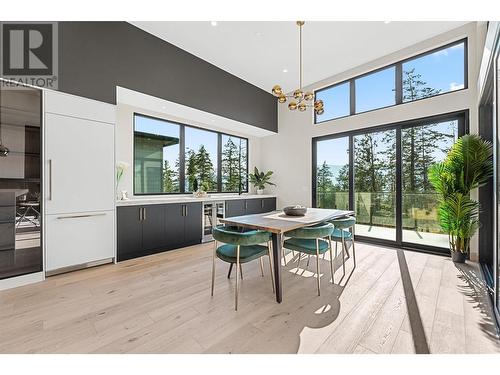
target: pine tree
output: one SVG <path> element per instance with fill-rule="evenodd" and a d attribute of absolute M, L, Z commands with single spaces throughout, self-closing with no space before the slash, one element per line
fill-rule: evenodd
<path fill-rule="evenodd" d="M 223 181 L 223 191 L 238 191 L 240 180 L 240 174 L 241 164 L 239 158 L 240 152 L 240 148 L 233 141 L 230 136 L 223 148 L 222 157 L 222 175 L 224 176 Z"/>
<path fill-rule="evenodd" d="M 331 207 L 333 203 L 329 196 L 333 189 L 333 184 L 332 180 L 333 174 L 325 160 L 321 166 L 317 168 L 317 196 L 318 198 L 317 207 L 324 208 Z"/>
<path fill-rule="evenodd" d="M 174 192 L 179 191 L 178 178 L 178 170 L 179 169 L 175 170 L 169 165 L 168 159 L 164 161 L 163 174 L 163 191 L 166 192 Z"/>
<path fill-rule="evenodd" d="M 197 156 L 195 152 L 191 149 L 188 149 L 187 153 L 186 162 L 186 173 L 187 185 L 188 185 L 186 190 L 189 191 L 193 191 L 193 188 L 195 179 L 197 179 L 198 175 L 198 171 Z"/>
<path fill-rule="evenodd" d="M 206 191 L 214 191 L 216 186 L 216 182 L 213 163 L 210 158 L 210 155 L 206 149 L 204 145 L 201 145 L 195 157 L 195 161 L 197 170 L 197 177 L 199 181 L 200 186 Z"/>

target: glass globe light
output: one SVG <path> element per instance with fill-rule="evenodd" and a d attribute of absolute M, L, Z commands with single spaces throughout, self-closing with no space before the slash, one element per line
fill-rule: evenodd
<path fill-rule="evenodd" d="M 292 111 L 297 109 L 297 103 L 294 101 L 293 101 L 289 103 L 288 106 L 289 109 L 292 110 Z"/>
<path fill-rule="evenodd" d="M 272 91 L 273 95 L 278 96 L 282 95 L 283 94 L 282 89 L 279 85 L 275 85 L 272 89 Z"/>
<path fill-rule="evenodd" d="M 306 92 L 304 95 L 304 99 L 307 101 L 311 101 L 314 97 L 314 96 L 313 92 Z"/>
<path fill-rule="evenodd" d="M 307 108 L 306 104 L 302 102 L 303 103 L 299 103 L 298 106 L 299 111 L 304 112 Z"/>
<path fill-rule="evenodd" d="M 285 103 L 286 101 L 287 100 L 285 95 L 281 94 L 278 98 L 278 102 L 281 103 Z"/>
<path fill-rule="evenodd" d="M 293 92 L 293 94 L 294 98 L 298 100 L 302 99 L 304 95 L 304 93 L 299 89 L 298 89 Z"/>

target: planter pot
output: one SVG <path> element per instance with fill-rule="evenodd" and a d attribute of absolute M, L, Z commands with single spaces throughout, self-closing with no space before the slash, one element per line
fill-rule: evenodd
<path fill-rule="evenodd" d="M 258 189 L 256 190 L 257 194 L 258 195 L 262 195 L 264 193 L 264 189 Z"/>
<path fill-rule="evenodd" d="M 466 258 L 466 254 L 461 252 L 452 251 L 451 253 L 453 262 L 456 263 L 465 263 Z"/>

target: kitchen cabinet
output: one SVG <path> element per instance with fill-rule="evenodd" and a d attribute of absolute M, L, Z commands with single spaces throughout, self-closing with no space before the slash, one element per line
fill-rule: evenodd
<path fill-rule="evenodd" d="M 46 274 L 53 274 L 71 269 L 81 268 L 98 263 L 112 261 L 115 256 L 115 156 L 114 148 L 115 106 L 108 104 L 59 92 L 45 91 L 45 112 L 44 199 L 46 231 Z M 133 237 L 130 233 L 130 246 L 133 246 Z"/>
<path fill-rule="evenodd" d="M 244 199 L 239 199 L 237 200 L 229 200 L 225 202 L 225 217 L 232 217 L 244 215 L 246 214 L 246 210 L 245 205 L 246 200 Z"/>
<path fill-rule="evenodd" d="M 246 215 L 251 214 L 255 214 L 268 212 L 276 210 L 276 198 L 255 198 L 251 199 L 231 200 L 226 201 L 226 206 L 225 217 L 232 217 Z"/>
<path fill-rule="evenodd" d="M 109 230 L 113 228 L 113 212 L 95 212 L 93 213 L 75 214 L 47 215 L 46 224 L 46 245 L 48 250 L 46 256 L 46 269 L 49 274 L 57 270 L 57 272 L 67 270 L 105 260 L 111 261 L 114 256 L 114 247 L 113 236 L 109 236 Z"/>
<path fill-rule="evenodd" d="M 117 208 L 117 260 L 120 261 L 196 244 L 201 243 L 202 231 L 202 202 L 192 202 L 190 203 L 154 204 L 138 206 L 123 206 Z"/>

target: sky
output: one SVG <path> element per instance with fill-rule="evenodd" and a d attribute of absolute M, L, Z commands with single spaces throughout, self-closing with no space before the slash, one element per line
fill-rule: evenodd
<path fill-rule="evenodd" d="M 403 71 L 408 71 L 414 68 L 416 73 L 421 75 L 420 79 L 426 82 L 428 86 L 439 90 L 443 93 L 462 88 L 464 87 L 464 44 L 462 43 L 403 63 Z M 356 112 L 358 113 L 395 104 L 395 67 L 391 67 L 359 78 L 355 80 L 356 106 Z M 318 122 L 349 115 L 349 82 L 317 92 L 317 98 L 324 101 L 324 114 L 316 117 Z"/>

